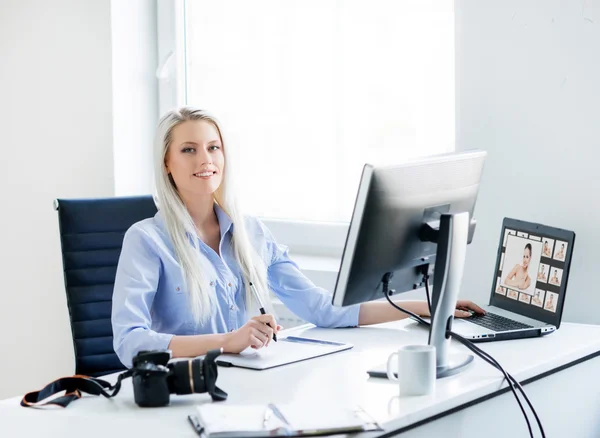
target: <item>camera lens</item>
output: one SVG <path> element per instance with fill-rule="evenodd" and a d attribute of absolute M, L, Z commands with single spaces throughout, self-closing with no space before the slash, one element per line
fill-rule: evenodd
<path fill-rule="evenodd" d="M 170 385 L 171 391 L 179 395 L 195 393 L 201 393 L 206 391 L 206 389 L 203 370 L 202 371 L 203 362 L 201 358 L 196 358 L 196 359 L 184 361 L 178 361 L 168 365 L 172 370 Z"/>

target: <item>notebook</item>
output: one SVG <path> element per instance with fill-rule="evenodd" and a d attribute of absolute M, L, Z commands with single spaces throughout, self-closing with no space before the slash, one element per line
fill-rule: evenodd
<path fill-rule="evenodd" d="M 350 349 L 354 346 L 348 343 L 343 343 L 303 337 L 291 336 L 279 338 L 277 342 L 271 342 L 268 347 L 257 350 L 249 348 L 238 354 L 223 354 L 218 357 L 216 361 L 218 365 L 229 367 L 233 366 L 258 370 L 262 370 L 317 357 Z"/>
<path fill-rule="evenodd" d="M 207 403 L 196 407 L 195 415 L 188 416 L 198 435 L 205 438 L 225 438 L 294 437 L 328 435 L 381 430 L 378 424 L 359 407 L 352 409 L 346 409 L 332 406 L 318 407 L 265 404 L 253 404 L 247 405 L 219 403 Z"/>

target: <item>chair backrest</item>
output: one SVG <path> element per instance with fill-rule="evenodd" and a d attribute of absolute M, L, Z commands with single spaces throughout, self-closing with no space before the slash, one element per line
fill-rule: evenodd
<path fill-rule="evenodd" d="M 100 199 L 57 199 L 54 204 L 58 213 L 65 285 L 76 360 L 76 373 L 92 376 L 100 376 L 125 369 L 114 351 L 111 321 L 111 310 L 113 289 L 118 261 L 125 232 L 134 223 L 153 216 L 157 210 L 151 195 L 137 197 L 119 197 Z"/>

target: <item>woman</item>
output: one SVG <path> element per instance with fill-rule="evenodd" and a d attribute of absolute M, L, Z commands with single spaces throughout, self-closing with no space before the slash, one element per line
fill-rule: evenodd
<path fill-rule="evenodd" d="M 557 271 L 555 268 L 552 278 L 550 279 L 550 283 L 557 285 L 559 285 L 560 282 L 557 275 Z"/>
<path fill-rule="evenodd" d="M 545 268 L 545 264 L 544 266 L 542 263 L 540 273 L 539 271 L 537 279 L 542 281 L 545 282 L 546 282 L 546 277 Z"/>
<path fill-rule="evenodd" d="M 561 246 L 560 250 L 556 253 L 555 258 L 559 260 L 564 260 L 565 255 L 564 254 L 564 244 L 561 244 Z"/>
<path fill-rule="evenodd" d="M 115 350 L 123 364 L 129 367 L 138 351 L 170 349 L 173 357 L 194 357 L 220 347 L 226 352 L 238 353 L 249 347 L 257 349 L 268 346 L 273 336 L 281 329 L 272 314 L 269 291 L 273 292 L 293 312 L 301 318 L 322 327 L 342 327 L 372 324 L 401 319 L 405 316 L 385 302 L 372 302 L 341 308 L 332 306 L 330 295 L 310 282 L 288 256 L 287 248 L 276 243 L 271 233 L 258 219 L 243 216 L 236 201 L 233 186 L 234 169 L 231 154 L 223 140 L 221 128 L 215 119 L 200 109 L 182 108 L 165 114 L 158 126 L 156 140 L 155 171 L 156 195 L 159 211 L 154 217 L 134 224 L 126 233 L 117 270 L 113 297 L 112 320 Z M 255 299 L 247 285 L 253 283 L 271 313 L 250 317 L 250 313 L 257 313 Z M 471 314 L 468 310 L 483 313 L 482 309 L 470 302 L 460 300 L 457 305 L 456 317 L 466 317 Z M 419 315 L 428 316 L 427 304 L 423 302 L 402 302 L 404 307 Z"/>
<path fill-rule="evenodd" d="M 530 262 L 531 258 L 532 246 L 528 242 L 525 246 L 522 261 L 522 265 L 516 264 L 506 277 L 504 282 L 507 286 L 516 287 L 521 290 L 526 290 L 530 285 L 531 279 L 528 273 L 528 269 Z"/>
<path fill-rule="evenodd" d="M 551 252 L 550 248 L 548 244 L 548 241 L 545 241 L 543 248 L 543 255 L 547 257 L 549 257 L 551 256 Z"/>
<path fill-rule="evenodd" d="M 544 308 L 547 310 L 554 311 L 554 302 L 553 300 L 554 294 L 550 294 L 547 300 Z"/>

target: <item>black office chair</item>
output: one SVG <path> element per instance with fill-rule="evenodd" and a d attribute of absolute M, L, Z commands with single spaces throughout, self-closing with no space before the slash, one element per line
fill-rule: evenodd
<path fill-rule="evenodd" d="M 125 232 L 135 222 L 154 216 L 157 210 L 151 195 L 137 197 L 119 197 L 100 199 L 56 199 L 55 208 L 58 212 L 65 285 L 76 360 L 76 373 L 97 377 L 125 369 L 114 351 L 111 321 L 111 309 L 113 289 L 118 261 Z"/>

